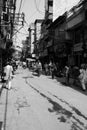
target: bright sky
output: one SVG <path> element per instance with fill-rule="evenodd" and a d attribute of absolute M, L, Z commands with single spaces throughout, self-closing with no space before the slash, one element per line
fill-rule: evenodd
<path fill-rule="evenodd" d="M 22 0 L 22 4 L 20 12 L 22 13 L 23 11 L 25 14 L 25 19 L 27 23 L 24 24 L 24 27 L 19 31 L 22 33 L 17 33 L 16 40 L 17 38 L 17 44 L 20 44 L 23 39 L 25 40 L 28 35 L 27 36 L 28 32 L 29 31 L 27 31 L 29 27 L 31 24 L 32 22 L 33 24 L 36 19 L 43 19 L 44 18 L 44 14 L 45 10 L 44 12 L 45 7 L 44 9 L 45 4 L 43 3 L 46 1 L 42 0 Z M 16 7 L 17 5 L 16 9 L 17 14 L 19 11 L 20 4 L 21 0 L 17 0 Z M 23 33 L 25 34 L 22 34 Z"/>
<path fill-rule="evenodd" d="M 16 41 L 19 46 L 21 42 L 21 40 L 25 40 L 28 35 L 28 31 L 27 31 L 29 26 L 30 26 L 31 23 L 34 23 L 35 19 L 40 19 L 38 18 L 42 19 L 44 18 L 45 2 L 45 0 L 22 0 L 21 13 L 24 12 L 25 14 L 25 19 L 27 23 L 25 23 L 25 26 L 19 31 L 22 33 L 16 33 L 18 34 L 15 39 L 17 39 Z M 66 10 L 71 8 L 73 5 L 77 4 L 79 0 L 54 0 L 54 4 L 53 8 L 54 18 L 53 17 L 54 21 L 59 15 L 63 14 Z M 21 0 L 17 0 L 17 5 L 16 3 L 17 13 L 18 13 L 20 5 Z M 22 34 L 23 33 L 25 34 Z"/>
<path fill-rule="evenodd" d="M 55 20 L 58 16 L 63 14 L 64 12 L 68 10 L 79 2 L 81 0 L 54 0 L 53 14 L 53 20 Z"/>

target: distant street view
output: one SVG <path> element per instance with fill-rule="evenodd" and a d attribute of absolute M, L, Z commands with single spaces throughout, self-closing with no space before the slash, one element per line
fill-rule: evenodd
<path fill-rule="evenodd" d="M 0 130 L 87 130 L 87 73 L 87 0 L 72 0 L 74 1 L 66 0 L 0 0 Z"/>

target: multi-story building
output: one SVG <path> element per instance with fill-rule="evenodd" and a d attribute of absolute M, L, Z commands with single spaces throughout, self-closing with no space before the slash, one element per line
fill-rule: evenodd
<path fill-rule="evenodd" d="M 3 66 L 6 61 L 7 59 L 8 61 L 10 54 L 11 56 L 9 49 L 12 45 L 12 38 L 13 34 L 14 22 L 15 13 L 16 5 L 16 0 L 0 0 L 0 64 L 1 72 L 3 67 Z"/>
<path fill-rule="evenodd" d="M 71 33 L 71 37 L 73 41 L 72 56 L 70 57 L 70 61 L 73 61 L 74 64 L 79 66 L 80 65 L 82 64 L 80 63 L 86 62 L 87 64 L 87 23 L 86 25 L 87 19 L 87 1 L 85 0 L 84 0 L 81 2 L 76 6 L 72 8 L 71 9 L 68 13 L 66 24 L 67 24 L 67 30 L 69 33 L 70 35 Z"/>
<path fill-rule="evenodd" d="M 50 25 L 49 30 L 49 31 L 54 32 L 50 35 L 54 37 L 50 39 L 53 39 L 53 45 L 50 49 L 50 53 L 52 54 L 53 52 L 54 59 L 55 61 L 60 63 L 60 66 L 65 66 L 67 63 L 71 65 L 76 65 L 80 66 L 82 64 L 80 63 L 86 62 L 87 64 L 87 30 L 86 32 L 87 28 L 86 22 L 87 20 L 87 4 L 86 0 L 84 0 L 77 5 L 73 7 L 67 12 L 66 12 L 61 16 L 60 16 Z M 53 50 L 51 49 L 52 47 L 53 49 Z"/>
<path fill-rule="evenodd" d="M 31 55 L 33 55 L 34 51 L 34 47 L 35 35 L 36 37 L 35 32 L 35 28 L 34 23 L 31 23 L 29 29 L 28 27 L 29 35 L 28 44 L 29 46 Z"/>
<path fill-rule="evenodd" d="M 47 16 L 45 13 L 45 18 L 43 22 L 42 21 L 41 30 L 41 35 L 39 47 L 38 52 L 39 50 L 39 57 L 42 61 L 46 62 L 50 60 L 55 60 L 56 62 L 60 62 L 60 64 L 64 65 L 68 63 L 71 65 L 80 65 L 81 63 L 86 62 L 87 64 L 87 23 L 86 25 L 87 19 L 87 1 L 85 0 L 84 0 L 77 5 L 73 7 L 67 12 L 66 12 L 62 15 L 57 18 L 53 23 L 51 18 L 51 21 Z M 46 12 L 48 13 L 47 9 Z"/>
<path fill-rule="evenodd" d="M 36 19 L 34 23 L 34 43 L 33 41 L 34 47 L 34 52 L 32 53 L 34 53 L 36 58 L 40 57 L 39 56 L 39 50 L 38 52 L 40 42 L 41 32 L 41 25 L 43 21 L 42 19 Z"/>
<path fill-rule="evenodd" d="M 41 35 L 38 49 L 39 51 L 39 59 L 43 62 L 47 61 L 46 62 L 50 59 L 48 58 L 50 58 L 48 52 L 47 45 L 49 41 L 50 37 L 49 39 L 49 33 L 48 28 L 52 22 L 53 20 L 53 0 L 45 0 L 45 16 L 43 21 L 41 25 Z"/>
<path fill-rule="evenodd" d="M 72 42 L 69 36 L 67 31 L 66 30 L 66 12 L 61 16 L 60 16 L 51 24 L 49 28 L 49 32 L 52 32 L 50 33 L 51 41 L 50 39 L 49 44 L 50 46 L 52 41 L 53 42 L 52 47 L 51 45 L 49 49 L 48 47 L 49 51 L 49 54 L 52 55 L 53 59 L 54 62 L 58 62 L 60 65 L 61 67 L 61 64 L 64 65 L 68 62 L 68 58 L 71 52 L 71 50 L 70 52 L 72 46 Z"/>

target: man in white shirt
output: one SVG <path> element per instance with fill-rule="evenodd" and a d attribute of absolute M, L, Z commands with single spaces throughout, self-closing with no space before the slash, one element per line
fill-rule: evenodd
<path fill-rule="evenodd" d="M 10 89 L 11 87 L 11 82 L 12 76 L 13 68 L 10 63 L 11 62 L 7 62 L 6 66 L 4 68 L 4 72 L 5 74 L 4 79 L 6 87 L 6 88 Z"/>

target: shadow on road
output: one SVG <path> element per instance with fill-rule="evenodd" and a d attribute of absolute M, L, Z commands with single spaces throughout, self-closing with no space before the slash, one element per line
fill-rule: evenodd
<path fill-rule="evenodd" d="M 25 79 L 31 78 L 35 78 L 32 76 L 24 76 L 26 77 L 21 77 Z"/>
<path fill-rule="evenodd" d="M 14 74 L 19 75 L 17 74 L 22 74 L 24 72 L 16 72 L 15 70 Z"/>
<path fill-rule="evenodd" d="M 86 127 L 85 127 L 83 122 L 82 122 L 77 118 L 75 117 L 74 112 L 77 116 L 78 117 L 79 116 L 83 118 L 85 119 L 83 120 L 87 120 L 87 117 L 82 114 L 79 110 L 72 106 L 69 105 L 71 104 L 69 104 L 61 99 L 57 98 L 59 97 L 54 96 L 58 99 L 59 99 L 59 100 L 70 108 L 71 108 L 71 111 L 65 108 L 57 102 L 48 96 L 42 91 L 38 90 L 40 89 L 35 88 L 35 86 L 34 86 L 28 82 L 26 81 L 27 84 L 35 91 L 48 101 L 52 106 L 51 108 L 48 108 L 48 111 L 51 113 L 55 113 L 57 117 L 58 121 L 62 122 L 63 123 L 68 123 L 69 124 L 70 122 L 71 126 L 71 129 L 69 130 L 79 130 L 77 129 L 82 130 L 84 130 L 82 128 L 86 129 Z"/>
<path fill-rule="evenodd" d="M 86 91 L 82 90 L 82 88 L 80 84 L 81 83 L 75 84 L 73 84 L 73 82 L 68 83 L 70 84 L 66 84 L 63 77 L 55 77 L 56 81 L 62 83 L 60 84 L 64 87 L 69 87 L 75 90 L 80 92 L 81 93 L 85 95 L 87 95 L 87 89 Z M 51 79 L 53 78 L 49 77 L 47 78 Z"/>
<path fill-rule="evenodd" d="M 83 91 L 81 85 L 80 84 L 76 84 L 74 85 L 73 83 L 69 83 L 68 85 L 63 81 L 59 81 L 61 80 L 57 78 L 56 80 L 62 84 L 63 86 L 72 88 L 73 89 L 80 92 L 81 93 L 85 95 L 87 95 L 87 90 L 85 91 Z"/>

